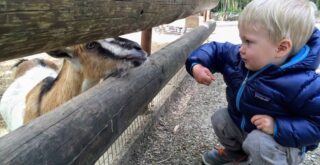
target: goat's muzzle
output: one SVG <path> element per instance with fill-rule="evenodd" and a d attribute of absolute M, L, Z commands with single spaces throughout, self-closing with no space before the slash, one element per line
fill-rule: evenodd
<path fill-rule="evenodd" d="M 137 58 L 131 59 L 131 63 L 132 63 L 134 67 L 138 67 L 139 66 L 146 61 L 147 58 L 145 57 L 141 57 Z"/>

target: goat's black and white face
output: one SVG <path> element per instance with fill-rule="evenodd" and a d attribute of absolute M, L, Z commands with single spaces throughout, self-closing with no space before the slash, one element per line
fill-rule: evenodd
<path fill-rule="evenodd" d="M 111 38 L 89 42 L 84 44 L 80 44 L 62 49 L 51 51 L 47 53 L 50 55 L 56 57 L 62 57 L 68 59 L 72 62 L 79 65 L 86 78 L 91 79 L 96 79 L 103 78 L 107 76 L 118 74 L 124 74 L 127 69 L 140 66 L 146 59 L 147 53 L 143 51 L 139 44 L 133 41 L 123 38 L 117 37 L 115 38 Z"/>
<path fill-rule="evenodd" d="M 116 38 L 110 38 L 96 41 L 100 44 L 100 46 L 99 50 L 101 54 L 108 54 L 109 57 L 114 59 L 117 60 L 123 60 L 129 62 L 135 67 L 140 66 L 146 59 L 146 52 L 142 50 L 142 49 L 139 44 L 133 41 L 123 38 L 118 37 Z"/>

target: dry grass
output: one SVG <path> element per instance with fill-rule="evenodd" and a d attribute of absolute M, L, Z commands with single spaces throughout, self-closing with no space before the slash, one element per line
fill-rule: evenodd
<path fill-rule="evenodd" d="M 16 59 L 14 60 L 13 60 L 2 62 L 0 64 L 0 96 L 1 98 L 4 92 L 12 82 L 13 80 L 12 76 L 12 72 L 11 68 L 18 60 Z M 1 114 L 0 116 L 0 136 L 4 134 L 6 134 L 5 125 L 4 121 L 3 120 Z"/>

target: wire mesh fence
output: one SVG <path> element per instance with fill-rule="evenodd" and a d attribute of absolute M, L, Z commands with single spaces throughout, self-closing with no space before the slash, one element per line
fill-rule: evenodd
<path fill-rule="evenodd" d="M 167 99 L 169 99 L 172 93 L 179 85 L 187 74 L 183 66 L 160 92 L 153 99 L 148 105 L 148 106 L 145 110 L 145 114 L 138 115 L 134 121 L 131 124 L 118 138 L 100 158 L 96 161 L 95 165 L 110 165 L 115 164 L 123 156 L 126 151 L 135 140 L 138 136 L 147 126 L 153 120 L 152 115 L 145 115 L 148 113 L 153 113 L 157 112 Z"/>

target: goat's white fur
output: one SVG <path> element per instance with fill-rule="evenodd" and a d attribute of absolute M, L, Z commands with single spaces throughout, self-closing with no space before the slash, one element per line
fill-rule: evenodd
<path fill-rule="evenodd" d="M 109 50 L 113 53 L 120 57 L 124 57 L 129 54 L 132 55 L 133 55 L 137 57 L 141 55 L 139 55 L 140 53 L 135 49 L 121 49 L 118 45 L 106 42 L 102 42 L 98 41 L 101 45 L 103 47 Z M 115 39 L 105 39 L 105 40 L 110 42 L 111 41 Z"/>
<path fill-rule="evenodd" d="M 12 130 L 13 130 L 23 125 L 23 122 L 24 110 L 26 106 L 25 103 L 26 96 L 32 88 L 36 85 L 43 79 L 49 76 L 52 77 L 56 77 L 58 73 L 54 70 L 45 66 L 44 66 L 39 65 L 34 67 L 29 70 L 23 75 L 17 78 L 8 88 L 4 93 L 1 100 L 0 105 L 0 112 L 3 118 L 7 125 L 7 129 Z"/>

